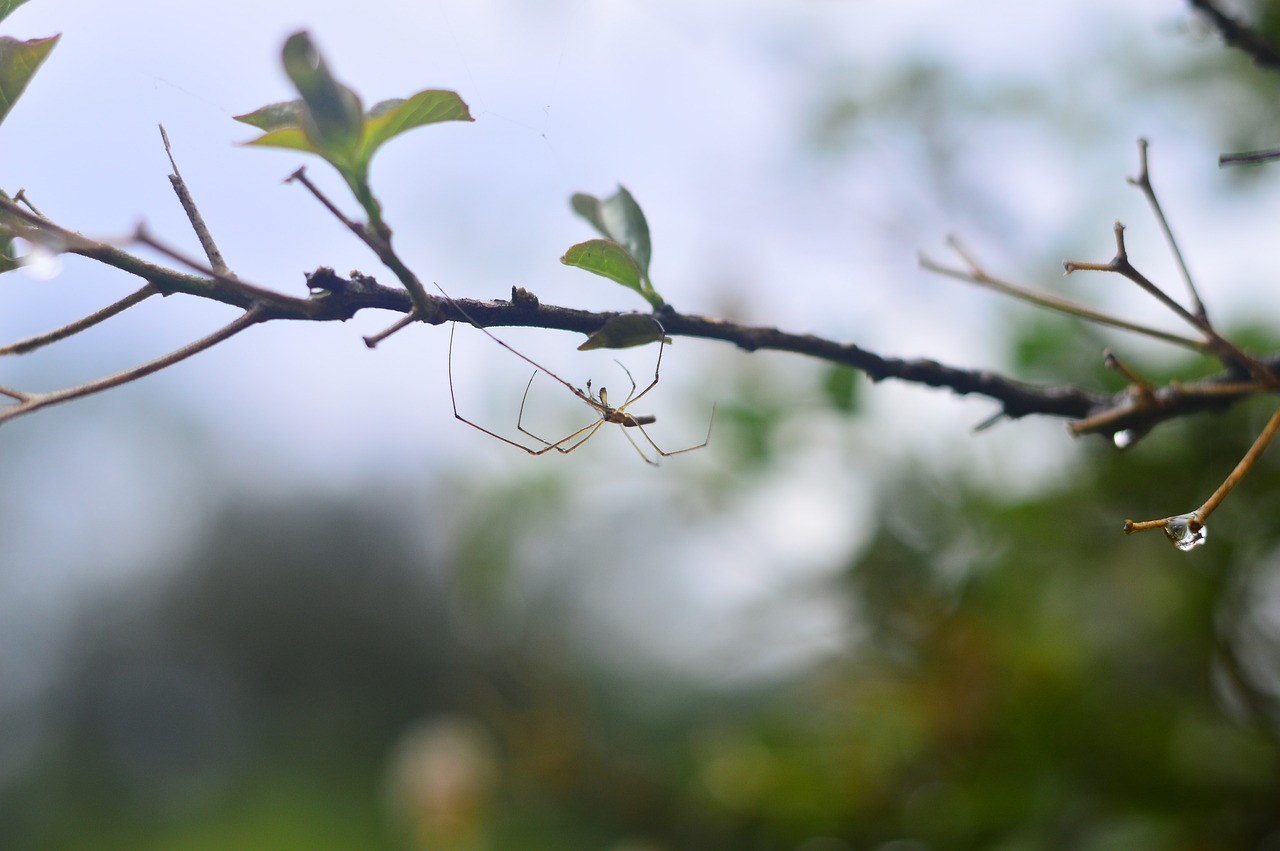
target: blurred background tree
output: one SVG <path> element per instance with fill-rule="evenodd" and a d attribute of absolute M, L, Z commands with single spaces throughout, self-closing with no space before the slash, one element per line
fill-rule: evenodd
<path fill-rule="evenodd" d="M 1267 455 L 1215 524 L 1212 543 L 1187 558 L 1161 543 L 1120 536 L 1119 520 L 1198 504 L 1242 454 L 1269 413 L 1264 404 L 1166 425 L 1128 453 L 1021 422 L 956 442 L 944 420 L 980 421 L 981 406 L 899 392 L 820 365 L 697 349 L 681 342 L 685 380 L 663 398 L 677 421 L 695 422 L 712 398 L 721 410 L 708 458 L 644 470 L 622 441 L 601 441 L 562 464 L 449 457 L 414 482 L 371 473 L 362 487 L 245 483 L 226 473 L 214 436 L 164 401 L 133 398 L 128 410 L 94 409 L 99 437 L 69 437 L 74 419 L 0 436 L 0 525 L 10 640 L 0 660 L 0 847 L 18 849 L 604 849 L 612 851 L 695 849 L 1280 849 L 1280 551 L 1278 459 Z M 922 169 L 903 195 L 943 199 L 988 237 L 1010 223 L 994 187 L 1011 175 L 966 172 L 964 131 L 978 121 L 1075 136 L 1097 163 L 1069 86 L 974 85 L 976 72 L 910 56 L 872 82 L 833 72 L 813 104 L 803 176 L 838 175 L 864 133 L 918 147 Z M 1175 67 L 1147 50 L 1101 40 L 1090 57 L 1148 102 L 1212 128 L 1223 149 L 1259 147 L 1279 135 L 1273 81 L 1224 49 Z M 1078 327 L 1000 305 L 1000 313 L 957 323 L 1020 376 L 1099 383 L 1102 340 Z M 88 508 L 47 483 L 53 459 L 153 482 L 134 526 L 67 520 Z M 1113 215 L 1098 203 L 1054 231 L 1014 223 L 1031 253 L 1053 255 L 1080 230 L 1105 232 Z M 24 580 L 68 562 L 122 574 L 56 588 L 56 605 L 37 606 Z M 1151 375 L 1185 375 L 1205 365 L 1140 348 L 1136 358 Z M 1255 307 L 1238 333 L 1266 348 L 1275 324 Z M 1245 197 L 1270 178 L 1257 171 L 1226 176 Z M 58 627 L 16 629 L 24 608 Z M 906 226 L 907 202 L 880 223 L 889 232 Z M 1209 39 L 1186 21 L 1168 40 Z M 1120 112 L 1114 104 L 1092 113 L 1101 126 Z"/>

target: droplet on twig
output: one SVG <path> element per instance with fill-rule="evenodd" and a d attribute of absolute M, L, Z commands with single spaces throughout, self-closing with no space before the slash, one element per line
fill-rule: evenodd
<path fill-rule="evenodd" d="M 1179 549 L 1183 551 L 1189 551 L 1204 544 L 1207 536 L 1207 527 L 1193 513 L 1169 518 L 1165 531 L 1172 543 Z"/>
<path fill-rule="evenodd" d="M 23 267 L 28 275 L 37 280 L 50 280 L 59 274 L 61 267 L 59 255 L 60 246 L 55 246 L 42 242 L 36 242 L 18 237 L 13 239 L 13 251 L 19 264 Z"/>
<path fill-rule="evenodd" d="M 1127 429 L 1118 431 L 1113 434 L 1113 441 L 1116 448 L 1122 450 L 1128 448 L 1134 441 L 1134 434 L 1132 430 Z"/>

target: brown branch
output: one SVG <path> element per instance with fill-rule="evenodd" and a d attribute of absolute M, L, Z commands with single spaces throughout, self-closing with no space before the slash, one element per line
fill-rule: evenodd
<path fill-rule="evenodd" d="M 1218 333 L 1205 316 L 1191 313 L 1138 270 L 1130 261 L 1125 244 L 1123 223 L 1115 222 L 1114 233 L 1117 250 L 1116 257 L 1105 263 L 1064 260 L 1064 270 L 1068 274 L 1078 271 L 1094 271 L 1116 273 L 1133 282 L 1158 300 L 1176 315 L 1201 331 L 1214 354 L 1229 368 L 1235 367 L 1246 370 L 1256 381 L 1280 388 L 1280 378 L 1258 360 Z"/>
<path fill-rule="evenodd" d="M 1151 182 L 1148 164 L 1148 153 L 1149 143 L 1144 137 L 1138 140 L 1140 158 L 1140 171 L 1137 177 L 1127 179 L 1130 184 L 1140 189 L 1150 205 L 1170 249 L 1176 261 L 1192 302 L 1192 313 L 1207 326 L 1209 322 L 1206 309 L 1201 299 L 1181 250 Z"/>
<path fill-rule="evenodd" d="M 1258 67 L 1270 70 L 1280 70 L 1280 50 L 1262 37 L 1251 27 L 1233 18 L 1220 9 L 1213 0 L 1189 0 L 1190 5 L 1205 15 L 1227 44 L 1241 51 L 1250 57 Z"/>
<path fill-rule="evenodd" d="M 158 358 L 99 379 L 64 389 L 42 393 L 25 393 L 7 389 L 2 392 L 18 401 L 14 404 L 0 409 L 0 423 L 52 405 L 84 397 L 108 390 L 139 379 L 186 359 L 228 339 L 243 330 L 266 319 L 266 309 L 258 307 L 247 310 L 238 318 L 224 327 L 205 337 Z"/>
<path fill-rule="evenodd" d="M 126 310 L 159 292 L 154 286 L 147 284 L 124 298 L 83 318 L 47 332 L 17 341 L 11 344 L 0 347 L 0 356 L 27 353 L 69 337 L 94 326 Z"/>
<path fill-rule="evenodd" d="M 169 177 L 170 182 L 210 264 L 211 269 L 220 275 L 231 278 L 236 278 L 226 263 L 198 209 L 192 196 L 181 175 L 172 152 L 169 139 L 162 123 L 159 129 L 173 172 Z"/>
<path fill-rule="evenodd" d="M 407 266 L 391 246 L 389 232 L 379 233 L 350 219 L 306 176 L 305 168 L 300 168 L 288 177 L 286 182 L 299 182 L 333 215 L 357 237 L 369 247 L 383 264 L 394 274 L 407 291 L 414 308 L 409 315 L 410 319 L 421 319 L 431 324 L 439 324 L 439 314 L 433 310 L 437 300 L 429 294 L 419 279 Z M 379 336 L 383 338 L 403 326 L 398 324 L 394 329 L 390 329 Z"/>

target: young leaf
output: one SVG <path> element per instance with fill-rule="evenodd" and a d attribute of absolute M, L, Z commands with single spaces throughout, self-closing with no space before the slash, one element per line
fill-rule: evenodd
<path fill-rule="evenodd" d="M 305 107 L 303 101 L 299 99 L 295 100 L 266 105 L 250 113 L 234 116 L 234 120 L 253 126 L 265 132 L 290 127 L 300 128 Z"/>
<path fill-rule="evenodd" d="M 375 105 L 368 114 L 360 144 L 359 158 L 366 164 L 378 148 L 393 137 L 419 126 L 446 121 L 474 121 L 467 105 L 455 92 L 444 90 L 425 90 L 405 99 L 386 100 Z"/>
<path fill-rule="evenodd" d="M 14 258 L 13 242 L 12 238 L 6 237 L 0 237 L 0 274 L 20 267 Z"/>
<path fill-rule="evenodd" d="M 601 201 L 594 196 L 584 193 L 575 193 L 571 198 L 571 206 L 575 213 L 584 219 L 603 235 L 608 237 L 601 207 Z"/>
<path fill-rule="evenodd" d="M 651 252 L 650 235 L 646 219 L 639 205 L 624 187 L 619 186 L 617 192 L 601 204 L 602 217 L 610 238 L 624 246 L 638 265 L 643 275 L 648 277 Z"/>
<path fill-rule="evenodd" d="M 620 185 L 614 195 L 602 201 L 596 197 L 583 193 L 572 195 L 571 205 L 575 212 L 591 224 L 605 237 L 623 246 L 631 256 L 643 275 L 647 278 L 651 255 L 650 233 L 643 212 L 631 194 Z"/>
<path fill-rule="evenodd" d="M 336 80 L 306 31 L 293 34 L 288 38 L 281 53 L 285 70 L 307 105 L 302 117 L 302 128 L 306 136 L 324 156 L 336 165 L 353 159 L 361 139 L 364 127 L 364 115 L 360 100 L 353 91 Z"/>
<path fill-rule="evenodd" d="M 823 384 L 828 401 L 836 411 L 846 414 L 851 414 L 857 412 L 858 402 L 858 387 L 859 373 L 848 367 L 841 365 L 835 365 L 827 369 Z"/>
<path fill-rule="evenodd" d="M 662 339 L 668 345 L 672 341 L 665 337 L 661 326 L 651 315 L 636 313 L 619 314 L 610 319 L 599 329 L 593 333 L 577 349 L 583 351 L 599 348 L 624 348 L 642 345 Z"/>
<path fill-rule="evenodd" d="M 3 121 L 15 102 L 25 89 L 29 81 L 57 42 L 60 36 L 21 41 L 8 37 L 0 37 L 0 121 Z M 7 11 L 12 11 L 12 4 Z"/>
<path fill-rule="evenodd" d="M 300 126 L 283 127 L 268 132 L 257 138 L 243 143 L 247 145 L 282 148 L 314 153 L 324 156 L 324 153 L 316 148 L 307 137 Z"/>
<path fill-rule="evenodd" d="M 560 260 L 563 264 L 584 269 L 612 280 L 634 290 L 645 297 L 645 291 L 640 270 L 626 249 L 612 240 L 594 239 L 572 246 Z"/>
<path fill-rule="evenodd" d="M 28 0 L 0 0 L 0 22 L 18 7 L 22 5 Z"/>

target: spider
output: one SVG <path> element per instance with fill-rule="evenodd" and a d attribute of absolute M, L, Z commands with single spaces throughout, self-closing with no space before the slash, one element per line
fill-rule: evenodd
<path fill-rule="evenodd" d="M 607 389 L 602 386 L 598 392 L 592 391 L 592 381 L 588 380 L 585 392 L 541 365 L 496 336 L 477 322 L 454 300 L 445 293 L 446 297 L 471 324 L 503 348 L 535 367 L 523 394 L 517 420 L 518 431 L 540 443 L 541 447 L 531 447 L 519 441 L 505 437 L 463 416 L 458 409 L 454 387 L 452 369 L 453 337 L 456 326 L 451 327 L 448 357 L 448 377 L 452 404 L 455 418 L 492 437 L 534 456 L 539 456 L 554 451 L 562 455 L 572 452 L 591 439 L 605 423 L 622 426 L 624 435 L 646 463 L 655 466 L 659 463 L 649 456 L 626 429 L 635 429 L 651 449 L 661 457 L 670 457 L 704 448 L 708 445 L 716 411 L 713 406 L 706 437 L 701 443 L 672 451 L 663 450 L 645 430 L 644 426 L 656 423 L 656 416 L 631 414 L 627 409 L 658 385 L 663 350 L 665 346 L 665 332 L 657 318 L 650 317 L 657 329 L 659 348 L 653 381 L 637 393 L 637 384 L 628 369 L 617 360 L 631 384 L 631 390 L 623 403 L 615 408 L 609 404 Z M 540 371 L 567 389 L 578 399 L 593 409 L 598 417 L 595 421 L 554 441 L 543 438 L 523 426 L 523 414 L 532 383 Z"/>

